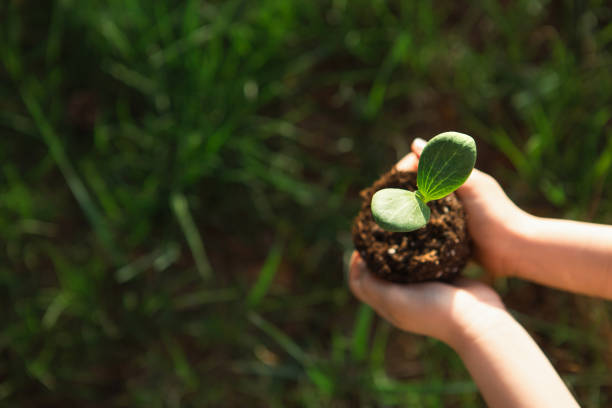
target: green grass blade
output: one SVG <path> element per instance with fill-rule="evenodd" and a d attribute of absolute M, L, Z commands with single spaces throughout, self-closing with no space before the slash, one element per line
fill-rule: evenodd
<path fill-rule="evenodd" d="M 310 359 L 306 353 L 286 334 L 278 328 L 263 318 L 258 313 L 250 312 L 248 316 L 248 320 L 264 332 L 270 337 L 277 342 L 280 347 L 284 349 L 287 353 L 297 361 L 304 365 L 310 363 Z"/>
<path fill-rule="evenodd" d="M 43 139 L 46 144 L 53 159 L 58 166 L 68 185 L 73 195 L 104 245 L 116 257 L 119 252 L 115 249 L 111 232 L 102 214 L 98 209 L 65 152 L 62 143 L 43 113 L 37 100 L 27 91 L 22 89 L 22 98 L 40 133 Z"/>
<path fill-rule="evenodd" d="M 197 386 L 198 382 L 198 378 L 190 364 L 188 359 L 183 349 L 175 338 L 170 335 L 164 335 L 164 341 L 165 345 L 171 357 L 176 375 L 183 381 L 190 390 Z"/>
<path fill-rule="evenodd" d="M 103 178 L 99 173 L 93 161 L 84 161 L 79 167 L 82 169 L 84 177 L 101 206 L 109 220 L 114 221 L 120 221 L 122 217 L 122 211 L 112 194 L 111 190 Z"/>
<path fill-rule="evenodd" d="M 234 288 L 225 288 L 227 289 L 207 290 L 201 290 L 191 293 L 186 294 L 176 298 L 173 303 L 175 309 L 180 310 L 194 309 L 208 304 L 215 303 L 228 302 L 237 301 L 240 297 L 240 292 Z"/>
<path fill-rule="evenodd" d="M 42 325 L 45 329 L 49 329 L 54 326 L 64 310 L 70 305 L 70 294 L 63 291 L 61 291 L 53 300 L 48 306 L 42 319 Z"/>
<path fill-rule="evenodd" d="M 504 153 L 507 158 L 511 161 L 520 174 L 527 175 L 530 173 L 531 166 L 528 159 L 523 152 L 506 132 L 504 129 L 496 129 L 490 132 L 490 137 L 497 148 Z"/>
<path fill-rule="evenodd" d="M 306 372 L 311 381 L 313 382 L 320 392 L 326 395 L 332 394 L 335 384 L 333 377 L 320 368 L 321 367 L 314 366 L 307 368 Z"/>
<path fill-rule="evenodd" d="M 384 364 L 385 354 L 390 334 L 391 334 L 392 327 L 389 323 L 385 321 L 381 321 L 377 326 L 376 332 L 372 344 L 370 354 L 370 366 L 373 371 L 378 370 L 384 370 Z"/>
<path fill-rule="evenodd" d="M 389 81 L 391 74 L 398 64 L 406 57 L 410 50 L 412 45 L 412 37 L 406 32 L 402 32 L 397 38 L 393 46 L 382 65 L 376 79 L 373 84 L 368 96 L 366 110 L 366 114 L 369 118 L 373 118 L 380 110 L 383 104 Z"/>
<path fill-rule="evenodd" d="M 213 275 L 213 271 L 208 259 L 202 239 L 190 212 L 187 200 L 182 193 L 174 193 L 171 197 L 171 206 L 184 234 L 193 256 L 198 272 L 204 280 L 210 280 Z"/>
<path fill-rule="evenodd" d="M 156 270 L 162 270 L 168 267 L 178 259 L 180 255 L 180 251 L 177 244 L 173 244 L 166 247 L 157 249 L 149 254 L 143 256 L 118 269 L 115 274 L 116 282 L 123 283 L 128 282 L 136 277 L 150 268 L 155 267 Z"/>
<path fill-rule="evenodd" d="M 351 350 L 353 359 L 357 361 L 363 361 L 367 354 L 370 334 L 374 315 L 372 308 L 367 305 L 362 304 L 357 312 L 355 326 L 353 330 L 352 345 Z"/>
<path fill-rule="evenodd" d="M 279 242 L 272 246 L 264 263 L 261 269 L 257 280 L 248 294 L 246 302 L 249 307 L 256 307 L 268 291 L 280 264 L 282 257 L 282 246 Z"/>

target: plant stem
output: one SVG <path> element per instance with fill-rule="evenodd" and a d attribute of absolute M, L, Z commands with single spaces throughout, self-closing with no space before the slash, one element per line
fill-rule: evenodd
<path fill-rule="evenodd" d="M 426 199 L 426 198 L 420 190 L 417 190 L 415 193 L 416 197 L 425 203 L 426 203 L 431 200 Z"/>

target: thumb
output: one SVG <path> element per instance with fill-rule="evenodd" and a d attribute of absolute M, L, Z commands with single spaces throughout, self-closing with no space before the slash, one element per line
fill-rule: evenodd
<path fill-rule="evenodd" d="M 389 310 L 389 290 L 395 286 L 396 290 L 399 286 L 379 279 L 372 276 L 369 272 L 365 263 L 358 253 L 354 251 L 351 258 L 349 272 L 349 285 L 351 290 L 355 296 L 375 309 L 380 315 L 393 324 L 399 327 L 398 322 L 394 320 L 392 315 Z"/>
<path fill-rule="evenodd" d="M 503 191 L 495 179 L 486 173 L 474 168 L 465 183 L 457 189 L 457 194 L 463 199 L 468 199 L 471 197 L 476 197 L 482 195 L 486 190 L 492 194 L 499 194 L 499 191 Z"/>
<path fill-rule="evenodd" d="M 411 150 L 415 153 L 417 157 L 420 157 L 422 151 L 427 143 L 428 142 L 421 138 L 415 138 L 412 143 L 411 148 Z"/>

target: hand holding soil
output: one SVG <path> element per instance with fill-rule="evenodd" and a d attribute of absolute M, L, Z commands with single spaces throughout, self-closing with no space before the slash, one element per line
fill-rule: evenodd
<path fill-rule="evenodd" d="M 500 298 L 493 289 L 482 283 L 462 278 L 455 279 L 450 283 L 435 281 L 403 285 L 384 280 L 370 271 L 358 252 L 354 251 L 350 262 L 349 285 L 356 297 L 372 306 L 379 314 L 400 329 L 437 338 L 450 346 L 460 355 L 490 407 L 577 407 L 576 402 L 562 380 L 532 338 L 506 310 Z M 533 216 L 521 210 L 508 198 L 499 185 L 491 176 L 474 169 L 469 178 L 456 192 L 466 216 L 467 230 L 472 240 L 474 257 L 493 276 L 509 276 L 522 278 L 560 289 L 608 299 L 612 299 L 612 269 L 609 264 L 612 257 L 612 227 L 575 221 L 547 219 Z M 416 139 L 412 145 L 412 152 L 400 161 L 390 175 L 417 171 L 420 153 L 426 142 Z"/>
<path fill-rule="evenodd" d="M 453 284 L 441 282 L 429 282 L 401 285 L 381 279 L 368 272 L 366 265 L 355 250 L 350 263 L 349 285 L 352 291 L 359 299 L 373 307 L 378 313 L 393 325 L 403 330 L 436 338 L 457 349 L 477 338 L 480 332 L 496 327 L 505 311 L 504 306 L 496 292 L 483 283 L 459 277 Z"/>
<path fill-rule="evenodd" d="M 496 292 L 486 285 L 479 282 L 462 279 L 456 280 L 454 285 L 441 282 L 429 282 L 407 285 L 398 285 L 382 280 L 369 272 L 365 263 L 357 251 L 354 251 L 350 264 L 349 283 L 354 294 L 363 301 L 369 304 L 382 316 L 396 326 L 404 330 L 426 335 L 439 339 L 454 347 L 467 340 L 471 333 L 480 332 L 473 327 L 474 323 L 489 327 L 494 325 L 499 313 L 504 307 Z M 490 242 L 490 228 L 498 232 L 497 240 L 504 240 L 506 232 L 503 226 L 503 211 L 493 213 L 486 211 L 487 201 L 503 199 L 519 211 L 505 195 L 494 179 L 484 173 L 475 170 L 458 192 L 468 215 L 468 224 L 479 258 L 493 265 L 498 253 L 505 245 L 495 245 Z M 418 167 L 419 156 L 426 143 L 423 139 L 416 139 L 412 145 L 413 152 L 407 155 L 396 165 L 395 169 L 404 172 L 415 172 Z M 478 217 L 471 218 L 471 213 L 481 211 Z M 480 194 L 496 193 L 489 197 L 481 197 Z M 505 202 L 502 210 L 507 211 Z M 490 249 L 496 253 L 490 254 Z M 506 213 L 506 217 L 512 214 Z"/>
<path fill-rule="evenodd" d="M 394 282 L 412 283 L 436 280 L 449 282 L 458 276 L 470 257 L 470 243 L 463 206 L 453 192 L 466 181 L 473 169 L 476 158 L 476 144 L 470 136 L 456 132 L 445 132 L 435 136 L 425 148 L 422 143 L 414 150 L 420 155 L 419 160 L 413 160 L 411 167 L 395 168 L 385 174 L 370 187 L 361 192 L 362 206 L 353 226 L 353 240 L 356 248 L 372 273 L 383 279 Z"/>

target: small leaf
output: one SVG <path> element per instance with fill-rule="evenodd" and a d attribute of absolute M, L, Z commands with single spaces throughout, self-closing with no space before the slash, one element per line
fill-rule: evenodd
<path fill-rule="evenodd" d="M 386 230 L 396 232 L 407 232 L 415 230 L 425 226 L 429 219 L 430 213 L 429 207 L 413 192 L 401 189 L 393 188 L 388 188 L 377 191 L 373 196 L 371 204 L 372 214 L 375 221 L 380 227 Z"/>
<path fill-rule="evenodd" d="M 472 137 L 458 132 L 444 132 L 431 139 L 424 148 L 419 160 L 417 179 L 418 190 L 423 194 L 426 201 L 439 199 L 453 192 L 467 180 L 474 166 L 476 158 L 476 146 Z"/>

